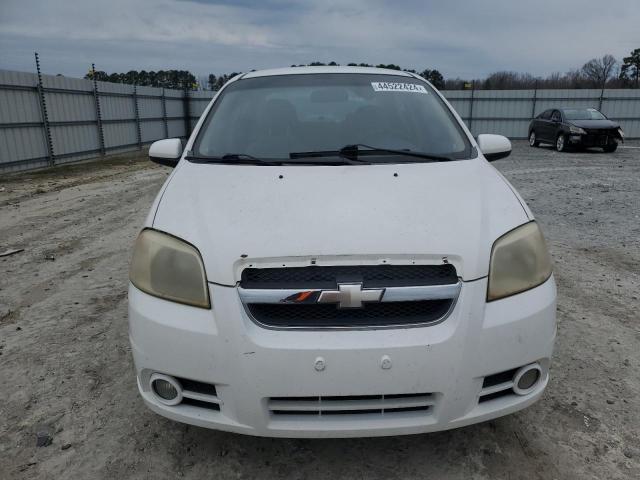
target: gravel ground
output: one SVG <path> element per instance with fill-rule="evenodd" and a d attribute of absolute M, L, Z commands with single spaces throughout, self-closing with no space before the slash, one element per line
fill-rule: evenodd
<path fill-rule="evenodd" d="M 147 411 L 137 393 L 127 334 L 127 266 L 133 239 L 169 169 L 153 165 L 140 156 L 120 158 L 36 173 L 6 176 L 0 180 L 0 254 L 11 247 L 25 250 L 0 259 L 0 479 L 9 478 L 314 478 L 410 478 L 609 479 L 640 478 L 640 333 L 638 312 L 640 279 L 640 144 L 631 142 L 613 154 L 590 152 L 560 154 L 548 148 L 532 149 L 522 142 L 514 142 L 514 155 L 494 164 L 522 194 L 543 226 L 554 260 L 559 292 L 559 332 L 549 388 L 541 401 L 525 411 L 486 423 L 442 433 L 390 438 L 330 440 L 275 440 L 228 434 L 174 423 Z M 41 442 L 49 446 L 36 447 L 38 432 Z"/>

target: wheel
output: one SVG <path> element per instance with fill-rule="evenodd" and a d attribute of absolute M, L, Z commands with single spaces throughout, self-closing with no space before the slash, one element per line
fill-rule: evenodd
<path fill-rule="evenodd" d="M 534 130 L 532 130 L 529 136 L 529 143 L 531 147 L 538 147 L 540 143 L 537 138 L 536 134 Z"/>
<path fill-rule="evenodd" d="M 559 134 L 556 141 L 556 150 L 559 152 L 563 152 L 567 150 L 567 147 L 566 138 L 564 134 Z"/>
<path fill-rule="evenodd" d="M 616 151 L 618 146 L 617 143 L 613 143 L 611 144 L 606 145 L 608 146 L 603 147 L 604 152 L 611 153 Z"/>

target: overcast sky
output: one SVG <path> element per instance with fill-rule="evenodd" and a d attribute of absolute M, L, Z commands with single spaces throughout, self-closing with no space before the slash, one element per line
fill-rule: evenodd
<path fill-rule="evenodd" d="M 437 68 L 447 77 L 479 78 L 497 70 L 527 71 L 537 76 L 578 67 L 590 58 L 610 53 L 619 59 L 640 46 L 640 0 L 396 0 L 306 0 L 0 0 L 0 68 L 34 72 L 33 51 L 39 51 L 44 73 L 83 76 L 93 61 L 98 69 L 110 72 L 132 70 L 187 69 L 199 76 L 319 61 L 382 63 L 396 63 L 405 68 Z"/>

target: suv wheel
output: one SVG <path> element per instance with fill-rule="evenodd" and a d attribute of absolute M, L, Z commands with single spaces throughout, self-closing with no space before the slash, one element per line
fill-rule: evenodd
<path fill-rule="evenodd" d="M 618 147 L 617 143 L 611 143 L 604 147 L 603 148 L 604 152 L 610 153 L 616 151 L 617 147 Z"/>
<path fill-rule="evenodd" d="M 532 130 L 530 133 L 529 138 L 529 143 L 531 147 L 538 147 L 540 143 L 537 138 L 535 131 Z"/>
<path fill-rule="evenodd" d="M 556 145 L 556 150 L 559 152 L 563 152 L 567 150 L 566 137 L 565 135 L 561 134 L 557 136 Z"/>

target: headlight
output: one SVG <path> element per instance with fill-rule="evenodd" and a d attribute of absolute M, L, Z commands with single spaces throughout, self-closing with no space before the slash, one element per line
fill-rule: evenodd
<path fill-rule="evenodd" d="M 623 130 L 620 128 L 618 128 L 618 132 L 621 138 L 625 138 L 623 137 L 625 136 Z"/>
<path fill-rule="evenodd" d="M 139 289 L 151 295 L 168 300 L 203 308 L 210 308 L 210 304 L 204 267 L 201 257 L 197 249 L 184 241 L 170 235 L 154 230 L 146 229 L 141 232 L 136 241 L 130 271 L 130 281 Z"/>
<path fill-rule="evenodd" d="M 571 135 L 572 134 L 576 134 L 585 135 L 586 133 L 586 131 L 582 128 L 573 126 L 569 126 Z"/>
<path fill-rule="evenodd" d="M 507 233 L 495 241 L 492 248 L 489 271 L 487 301 L 495 300 L 528 290 L 545 282 L 550 276 L 552 271 L 550 257 L 542 234 L 536 222 L 530 222 Z"/>

